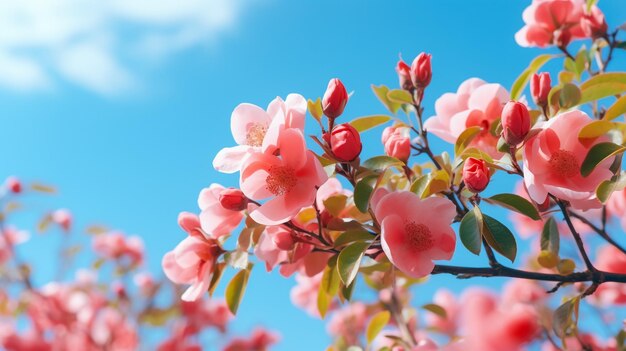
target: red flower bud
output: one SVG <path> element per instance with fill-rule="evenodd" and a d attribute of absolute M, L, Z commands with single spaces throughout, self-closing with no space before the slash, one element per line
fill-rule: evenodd
<path fill-rule="evenodd" d="M 330 134 L 325 133 L 324 138 L 329 144 L 333 154 L 338 161 L 345 162 L 350 162 L 358 157 L 362 149 L 362 144 L 358 131 L 348 123 L 340 124 L 334 127 Z"/>
<path fill-rule="evenodd" d="M 489 183 L 490 177 L 490 172 L 484 160 L 483 160 L 470 157 L 465 160 L 465 163 L 463 169 L 463 180 L 466 186 L 471 192 L 478 193 L 482 191 L 486 188 Z"/>
<path fill-rule="evenodd" d="M 532 97 L 535 102 L 539 106 L 543 106 L 547 105 L 548 101 L 548 96 L 551 89 L 551 79 L 549 73 L 545 72 L 533 75 L 531 81 L 530 89 Z"/>
<path fill-rule="evenodd" d="M 580 24 L 582 30 L 586 37 L 590 37 L 594 39 L 604 37 L 608 30 L 608 26 L 605 19 L 604 15 L 601 11 L 597 10 L 598 11 L 592 11 L 592 13 L 587 13 L 583 14 Z"/>
<path fill-rule="evenodd" d="M 411 79 L 414 86 L 424 88 L 429 85 L 432 77 L 431 60 L 431 54 L 421 53 L 413 60 L 410 70 Z"/>
<path fill-rule="evenodd" d="M 348 100 L 348 94 L 343 84 L 338 78 L 334 78 L 329 81 L 328 86 L 322 100 L 322 104 L 323 112 L 328 118 L 335 118 L 341 115 L 343 112 Z"/>
<path fill-rule="evenodd" d="M 522 103 L 513 101 L 509 101 L 503 108 L 501 117 L 502 131 L 502 135 L 505 141 L 511 146 L 517 146 L 523 141 L 530 130 L 531 125 L 530 116 L 527 107 Z"/>
<path fill-rule="evenodd" d="M 16 194 L 20 193 L 22 190 L 22 185 L 20 181 L 17 177 L 11 176 L 6 179 L 5 184 L 6 188 L 12 192 Z"/>
<path fill-rule="evenodd" d="M 219 200 L 222 207 L 228 210 L 235 211 L 242 211 L 247 207 L 248 203 L 248 199 L 241 190 L 233 188 L 227 188 L 222 190 L 219 197 Z"/>
<path fill-rule="evenodd" d="M 560 48 L 563 48 L 567 47 L 570 42 L 572 38 L 572 36 L 570 30 L 566 28 L 562 28 L 554 31 L 553 36 L 553 42 L 556 46 Z"/>
<path fill-rule="evenodd" d="M 402 60 L 400 59 L 397 64 L 396 69 L 397 75 L 398 73 L 399 83 L 400 87 L 405 90 L 410 90 L 414 88 L 411 78 L 410 72 L 411 70 L 409 66 Z"/>
<path fill-rule="evenodd" d="M 386 155 L 394 157 L 407 163 L 411 152 L 411 143 L 409 131 L 408 127 L 395 126 L 384 128 L 382 136 L 382 141 Z"/>

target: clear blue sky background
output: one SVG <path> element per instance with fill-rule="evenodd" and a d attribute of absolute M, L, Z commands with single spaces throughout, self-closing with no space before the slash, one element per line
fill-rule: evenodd
<path fill-rule="evenodd" d="M 265 107 L 273 98 L 297 91 L 310 99 L 321 96 L 330 77 L 339 77 L 354 94 L 342 119 L 347 121 L 355 117 L 386 112 L 370 91 L 370 83 L 398 86 L 394 68 L 400 53 L 408 61 L 421 51 L 432 52 L 434 75 L 425 99 L 426 115 L 432 115 L 434 100 L 444 92 L 455 91 L 463 80 L 476 76 L 490 82 L 500 82 L 507 88 L 539 50 L 518 47 L 513 36 L 522 25 L 521 13 L 530 1 L 403 1 L 389 2 L 345 1 L 281 1 L 253 2 L 244 8 L 232 27 L 206 43 L 200 42 L 156 62 L 143 63 L 138 60 L 124 63 L 131 72 L 138 72 L 140 87 L 115 95 L 103 95 L 56 77 L 54 88 L 31 92 L 0 89 L 2 132 L 0 139 L 0 176 L 15 174 L 27 180 L 40 180 L 57 185 L 62 192 L 53 200 L 33 200 L 30 207 L 41 212 L 51 206 L 67 207 L 75 214 L 78 228 L 97 222 L 142 236 L 146 244 L 149 270 L 159 273 L 161 256 L 176 245 L 186 235 L 177 227 L 176 218 L 179 211 L 195 211 L 198 191 L 213 182 L 236 187 L 238 178 L 221 174 L 211 168 L 212 158 L 221 147 L 233 145 L 229 124 L 231 110 L 240 102 L 250 102 Z M 264 271 L 260 265 L 255 268 L 234 331 L 244 333 L 259 323 L 282 332 L 279 350 L 322 349 L 329 341 L 323 324 L 290 305 L 289 291 L 294 282 Z M 37 237 L 23 249 L 22 254 L 40 265 L 49 265 L 55 254 L 50 249 L 56 238 Z M 599 3 L 612 27 L 626 21 L 626 2 L 604 0 Z M 437 286 L 462 286 L 448 277 L 436 277 L 428 284 L 415 290 L 417 302 L 426 302 Z M 364 134 L 366 155 L 382 152 L 378 131 Z M 481 262 L 462 253 L 456 262 L 474 264 Z M 437 141 L 434 146 L 438 151 L 451 150 L 449 146 Z M 37 277 L 40 282 L 50 278 L 45 267 Z M 312 132 L 314 125 L 309 119 L 306 127 Z M 625 59 L 620 52 L 615 61 Z M 508 179 L 497 179 L 503 185 Z M 466 250 L 459 244 L 459 253 Z"/>

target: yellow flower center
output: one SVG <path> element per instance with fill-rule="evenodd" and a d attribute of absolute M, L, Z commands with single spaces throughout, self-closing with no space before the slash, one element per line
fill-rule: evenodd
<path fill-rule="evenodd" d="M 248 128 L 246 136 L 246 144 L 250 146 L 261 147 L 266 133 L 268 129 L 267 125 L 259 123 L 257 123 Z"/>

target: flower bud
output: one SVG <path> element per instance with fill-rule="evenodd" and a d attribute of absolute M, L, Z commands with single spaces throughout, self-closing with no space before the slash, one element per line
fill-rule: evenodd
<path fill-rule="evenodd" d="M 249 200 L 243 193 L 241 190 L 233 188 L 226 188 L 220 192 L 219 199 L 220 203 L 222 207 L 228 210 L 235 211 L 241 211 L 246 209 Z"/>
<path fill-rule="evenodd" d="M 535 103 L 539 106 L 543 106 L 547 105 L 549 93 L 551 89 L 551 80 L 550 76 L 548 72 L 541 72 L 543 73 L 533 75 L 531 81 L 530 89 L 532 97 Z"/>
<path fill-rule="evenodd" d="M 6 188 L 12 192 L 12 193 L 17 194 L 21 192 L 22 190 L 22 186 L 21 182 L 17 177 L 11 176 L 6 179 L 5 184 Z"/>
<path fill-rule="evenodd" d="M 478 193 L 482 191 L 486 188 L 489 183 L 490 177 L 490 173 L 485 161 L 481 159 L 477 159 L 472 157 L 468 157 L 465 161 L 463 169 L 463 180 L 466 186 L 471 192 Z"/>
<path fill-rule="evenodd" d="M 572 38 L 572 36 L 570 30 L 566 28 L 561 28 L 556 30 L 555 30 L 553 34 L 553 44 L 560 48 L 564 48 L 568 46 Z"/>
<path fill-rule="evenodd" d="M 332 152 L 336 159 L 342 162 L 350 162 L 358 157 L 362 149 L 362 145 L 358 131 L 348 123 L 336 125 L 331 132 L 324 135 L 324 138 L 330 146 Z"/>
<path fill-rule="evenodd" d="M 411 82 L 410 68 L 404 61 L 400 59 L 397 64 L 396 69 L 397 75 L 398 73 L 399 83 L 400 87 L 405 90 L 410 90 L 414 88 L 412 81 Z"/>
<path fill-rule="evenodd" d="M 590 37 L 594 39 L 599 38 L 606 36 L 608 30 L 608 26 L 605 19 L 604 14 L 600 10 L 592 11 L 593 12 L 583 14 L 580 24 L 582 30 L 586 37 Z"/>
<path fill-rule="evenodd" d="M 429 85 L 432 77 L 431 62 L 431 54 L 421 53 L 413 60 L 410 70 L 411 79 L 414 86 L 424 88 Z"/>
<path fill-rule="evenodd" d="M 322 105 L 323 113 L 329 118 L 335 118 L 341 115 L 343 112 L 348 100 L 348 94 L 343 84 L 338 78 L 335 78 L 330 80 L 327 88 L 322 100 Z"/>
<path fill-rule="evenodd" d="M 394 157 L 405 162 L 406 163 L 410 157 L 411 145 L 410 137 L 408 128 L 399 126 L 394 126 L 385 128 L 382 135 L 382 142 L 384 146 L 385 154 L 388 156 Z"/>
<path fill-rule="evenodd" d="M 509 101 L 504 107 L 502 111 L 501 121 L 502 127 L 502 136 L 509 146 L 517 146 L 523 141 L 530 130 L 531 125 L 530 116 L 527 107 L 522 103 L 513 101 Z"/>
<path fill-rule="evenodd" d="M 63 230 L 67 232 L 70 231 L 72 223 L 72 216 L 68 209 L 58 209 L 52 213 L 51 217 L 54 223 L 55 223 L 60 226 Z"/>

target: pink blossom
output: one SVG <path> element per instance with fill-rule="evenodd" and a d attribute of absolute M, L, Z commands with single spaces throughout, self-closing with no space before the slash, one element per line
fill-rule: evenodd
<path fill-rule="evenodd" d="M 91 328 L 90 339 L 98 346 L 97 349 L 105 348 L 110 350 L 121 351 L 131 351 L 136 349 L 139 344 L 138 336 L 134 328 L 124 316 L 116 309 L 108 307 L 101 309 L 94 319 L 90 323 Z"/>
<path fill-rule="evenodd" d="M 607 244 L 598 250 L 595 266 L 600 270 L 601 270 L 613 273 L 626 274 L 626 255 L 625 255 L 615 247 Z M 600 285 L 592 297 L 603 305 L 620 304 L 626 304 L 626 287 L 624 284 L 613 282 L 607 282 Z"/>
<path fill-rule="evenodd" d="M 626 232 L 626 189 L 624 189 L 619 191 L 613 192 L 609 198 L 608 202 L 606 204 L 606 208 L 608 213 L 619 218 L 622 227 Z"/>
<path fill-rule="evenodd" d="M 317 187 L 321 186 L 327 179 L 327 175 L 315 155 L 307 149 L 302 132 L 297 129 L 287 129 L 282 132 L 279 139 L 280 157 L 272 154 L 258 152 L 250 154 L 242 166 L 240 186 L 245 195 L 251 199 L 256 200 L 270 199 L 257 208 L 250 212 L 250 217 L 258 223 L 266 225 L 277 225 L 288 221 L 292 218 L 304 207 L 311 206 L 315 200 Z"/>
<path fill-rule="evenodd" d="M 15 246 L 28 240 L 29 238 L 29 233 L 25 231 L 18 230 L 12 226 L 6 226 L 0 229 L 0 265 L 6 262 L 13 257 L 13 252 Z"/>
<path fill-rule="evenodd" d="M 586 36 L 580 26 L 585 4 L 585 0 L 534 0 L 530 6 L 525 9 L 522 16 L 526 25 L 516 33 L 515 38 L 519 45 L 525 47 L 545 47 L 556 43 L 559 32 L 565 32 L 573 39 L 584 38 Z M 600 11 L 594 6 L 594 12 Z"/>
<path fill-rule="evenodd" d="M 139 288 L 139 292 L 144 296 L 148 297 L 153 295 L 157 292 L 158 287 L 153 277 L 150 273 L 146 272 L 142 272 L 134 275 L 133 280 L 134 284 Z"/>
<path fill-rule="evenodd" d="M 461 133 L 470 127 L 477 126 L 481 128 L 480 134 L 473 139 L 470 145 L 486 152 L 493 157 L 501 155 L 496 148 L 498 137 L 490 133 L 491 125 L 499 121 L 504 104 L 509 101 L 509 94 L 505 88 L 498 84 L 489 84 L 478 78 L 470 78 L 460 85 L 456 93 L 446 93 L 437 99 L 435 103 L 435 109 L 436 115 L 426 120 L 424 126 L 427 131 L 450 143 L 454 144 Z"/>
<path fill-rule="evenodd" d="M 533 304 L 537 304 L 545 300 L 548 296 L 544 287 L 543 287 L 536 281 L 521 279 L 513 279 L 506 283 L 507 284 L 503 287 L 502 296 L 502 302 L 504 305 L 511 306 L 517 303 Z"/>
<path fill-rule="evenodd" d="M 291 302 L 296 306 L 306 311 L 310 315 L 316 317 L 320 317 L 319 310 L 317 304 L 317 298 L 323 274 L 321 272 L 316 275 L 309 277 L 303 274 L 296 274 L 295 278 L 297 285 L 292 288 L 290 294 Z M 333 303 L 331 310 L 336 306 Z"/>
<path fill-rule="evenodd" d="M 342 337 L 345 342 L 349 345 L 357 344 L 360 336 L 364 333 L 367 325 L 368 314 L 366 305 L 360 302 L 353 302 L 334 313 L 327 325 L 328 333 L 334 337 Z"/>
<path fill-rule="evenodd" d="M 202 189 L 198 198 L 198 204 L 201 210 L 199 217 L 202 229 L 206 233 L 215 238 L 230 234 L 241 222 L 244 217 L 243 211 L 235 211 L 224 208 L 220 201 L 220 193 L 226 189 L 222 186 L 214 183 L 207 188 Z"/>
<path fill-rule="evenodd" d="M 305 116 L 308 102 L 299 94 L 290 94 L 285 101 L 278 97 L 270 103 L 266 111 L 255 105 L 244 103 L 236 107 L 231 116 L 231 132 L 238 146 L 222 149 L 216 156 L 212 164 L 216 170 L 226 173 L 233 173 L 240 170 L 243 161 L 248 153 L 258 151 L 273 153 L 277 146 L 278 138 L 284 129 L 291 128 L 304 129 Z"/>
<path fill-rule="evenodd" d="M 52 351 L 53 349 L 51 344 L 45 339 L 43 334 L 33 330 L 30 330 L 24 333 L 20 334 L 14 328 L 6 326 L 0 326 L 3 330 L 0 333 L 0 346 L 7 351 Z"/>
<path fill-rule="evenodd" d="M 522 351 L 523 347 L 535 339 L 540 333 L 540 326 L 536 312 L 532 307 L 523 304 L 509 305 L 499 308 L 497 298 L 492 294 L 478 289 L 474 289 L 465 292 L 461 300 L 464 307 L 463 316 L 463 323 L 465 327 L 465 340 L 470 350 L 493 351 Z M 486 324 L 490 328 L 484 328 Z"/>
<path fill-rule="evenodd" d="M 573 110 L 558 115 L 539 125 L 541 131 L 527 141 L 524 150 L 524 159 L 523 164 L 525 185 L 532 200 L 538 203 L 544 203 L 549 193 L 561 199 L 568 201 L 574 209 L 585 210 L 593 208 L 600 208 L 601 204 L 595 195 L 596 188 L 602 181 L 610 179 L 613 173 L 608 169 L 612 162 L 612 158 L 606 160 L 599 164 L 589 176 L 583 178 L 580 167 L 590 148 L 599 142 L 606 141 L 606 137 L 601 137 L 589 145 L 582 144 L 578 138 L 579 131 L 593 120 L 584 113 L 577 110 Z"/>
<path fill-rule="evenodd" d="M 405 191 L 401 192 L 392 192 L 384 196 L 376 203 L 371 204 L 375 215 L 381 225 L 382 233 L 382 247 L 389 260 L 403 272 L 413 277 L 422 277 L 430 274 L 434 266 L 432 260 L 451 259 L 455 248 L 456 236 L 450 225 L 456 215 L 456 210 L 454 206 L 449 200 L 437 197 L 432 197 L 421 199 L 413 193 Z"/>
<path fill-rule="evenodd" d="M 72 215 L 70 211 L 66 209 L 58 209 L 51 214 L 52 221 L 61 227 L 64 231 L 69 232 L 71 228 L 72 222 Z"/>
<path fill-rule="evenodd" d="M 260 328 L 253 331 L 252 335 L 248 338 L 233 338 L 223 349 L 223 351 L 264 351 L 268 350 L 270 346 L 278 342 L 280 338 L 277 334 L 271 332 Z"/>
<path fill-rule="evenodd" d="M 119 232 L 109 232 L 109 233 L 98 235 L 93 238 L 92 243 L 93 250 L 105 258 L 115 260 L 127 259 L 131 266 L 135 266 L 139 264 L 143 261 L 144 249 L 143 242 L 141 238 L 137 236 L 133 236 L 127 237 L 123 234 Z"/>
<path fill-rule="evenodd" d="M 461 310 L 461 307 L 455 296 L 448 290 L 444 289 L 439 289 L 433 297 L 433 303 L 442 307 L 446 313 L 445 317 L 432 313 L 427 313 L 425 318 L 427 325 L 434 328 L 438 331 L 454 337 L 457 333 L 459 315 Z"/>
<path fill-rule="evenodd" d="M 200 299 L 193 301 L 181 301 L 181 313 L 185 318 L 184 333 L 187 335 L 192 335 L 200 333 L 204 328 L 214 327 L 224 334 L 226 331 L 226 326 L 234 317 L 223 299 Z"/>

